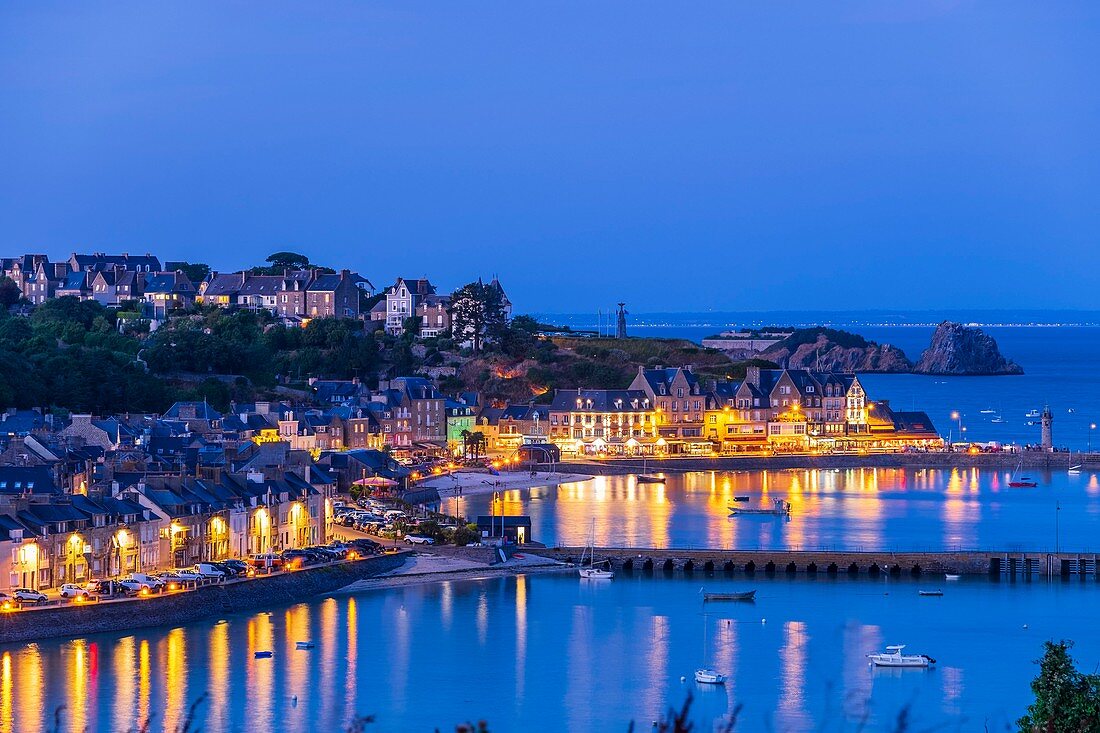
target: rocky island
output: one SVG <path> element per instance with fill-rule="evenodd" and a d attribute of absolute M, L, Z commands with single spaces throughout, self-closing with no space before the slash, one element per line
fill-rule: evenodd
<path fill-rule="evenodd" d="M 959 323 L 944 321 L 937 326 L 929 347 L 925 349 L 912 371 L 919 374 L 967 376 L 988 375 L 1023 375 L 1023 368 L 1002 355 L 995 340 L 979 328 L 963 326 Z"/>

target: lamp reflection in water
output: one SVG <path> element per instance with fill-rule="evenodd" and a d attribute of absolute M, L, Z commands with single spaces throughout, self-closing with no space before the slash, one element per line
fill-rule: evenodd
<path fill-rule="evenodd" d="M 527 575 L 518 575 L 515 580 L 515 698 L 517 702 L 522 701 L 524 696 L 525 680 L 525 670 L 527 647 Z"/>
<path fill-rule="evenodd" d="M 229 670 L 230 656 L 229 634 L 230 630 L 230 623 L 216 623 L 209 633 L 208 672 L 209 684 L 206 690 L 209 696 L 209 703 L 204 730 L 208 730 L 212 733 L 220 733 L 229 729 L 231 724 L 229 713 L 229 693 L 232 688 Z"/>
<path fill-rule="evenodd" d="M 182 727 L 182 721 L 186 715 L 186 711 L 191 701 L 188 696 L 186 637 L 183 627 L 177 627 L 168 632 L 167 639 L 163 642 L 161 657 L 164 661 L 166 697 L 162 717 L 166 730 L 176 730 Z"/>
<path fill-rule="evenodd" d="M 73 730 L 85 730 L 87 726 L 86 716 L 88 707 L 87 700 L 87 642 L 84 638 L 72 641 L 71 648 L 69 676 L 68 704 L 66 719 L 71 722 Z"/>
<path fill-rule="evenodd" d="M 12 653 L 5 651 L 0 657 L 0 733 L 12 733 L 14 729 L 13 712 L 13 706 Z"/>
<path fill-rule="evenodd" d="M 358 713 L 357 702 L 357 667 L 358 645 L 358 609 L 357 602 L 353 595 L 347 598 L 346 627 L 346 639 L 347 661 L 345 681 L 344 710 L 344 719 L 349 720 Z"/>
<path fill-rule="evenodd" d="M 43 709 L 43 693 L 46 683 L 43 673 L 43 662 L 39 646 L 35 644 L 30 644 L 19 651 L 14 660 L 14 670 L 18 677 L 13 684 L 16 700 L 13 709 L 13 730 L 18 732 L 37 733 L 43 730 L 43 716 L 51 713 Z"/>

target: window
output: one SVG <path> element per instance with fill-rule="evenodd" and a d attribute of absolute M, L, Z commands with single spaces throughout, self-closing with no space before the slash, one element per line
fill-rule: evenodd
<path fill-rule="evenodd" d="M 678 388 L 677 391 L 677 397 L 681 398 L 684 396 L 684 392 L 683 388 Z"/>

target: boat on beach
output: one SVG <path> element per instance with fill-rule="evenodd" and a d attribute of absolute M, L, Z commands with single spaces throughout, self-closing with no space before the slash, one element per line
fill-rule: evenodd
<path fill-rule="evenodd" d="M 756 590 L 732 593 L 710 592 L 704 592 L 704 601 L 753 601 L 755 598 Z"/>
<path fill-rule="evenodd" d="M 886 653 L 871 654 L 867 655 L 873 665 L 878 667 L 913 668 L 927 668 L 935 665 L 936 660 L 926 655 L 921 654 L 915 655 L 909 655 L 901 654 L 906 645 L 891 645 L 886 647 Z"/>

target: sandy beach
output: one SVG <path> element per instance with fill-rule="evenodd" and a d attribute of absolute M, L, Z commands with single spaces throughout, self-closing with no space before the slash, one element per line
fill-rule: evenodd
<path fill-rule="evenodd" d="M 463 579 L 477 579 L 546 572 L 561 572 L 571 570 L 571 566 L 548 558 L 524 552 L 510 558 L 507 562 L 491 565 L 466 559 L 428 552 L 411 555 L 402 566 L 374 577 L 355 582 L 339 592 L 354 592 L 373 589 L 398 587 Z"/>
<path fill-rule="evenodd" d="M 485 494 L 501 491 L 553 486 L 588 481 L 592 479 L 591 475 L 553 472 L 509 472 L 496 475 L 482 472 L 460 471 L 455 473 L 430 478 L 418 483 L 417 489 L 432 488 L 437 490 L 441 498 L 450 498 L 459 494 L 466 496 Z"/>

